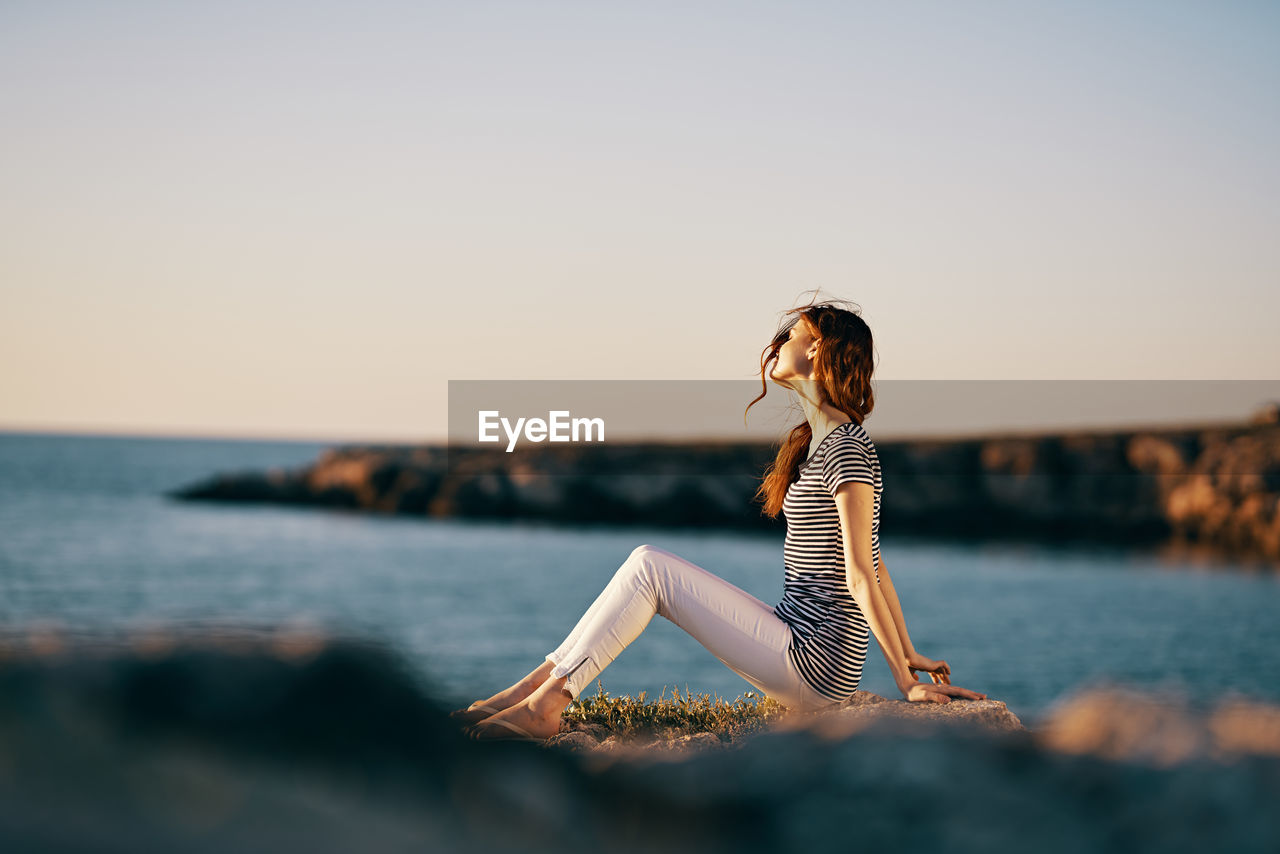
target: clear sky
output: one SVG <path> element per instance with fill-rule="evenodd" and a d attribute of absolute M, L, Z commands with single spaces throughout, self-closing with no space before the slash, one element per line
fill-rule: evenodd
<path fill-rule="evenodd" d="M 749 379 L 782 311 L 809 289 L 859 303 L 876 336 L 879 379 L 1277 379 L 1280 362 L 1280 4 L 1260 2 L 993 3 L 683 2 L 66 2 L 5 0 L 0 22 L 0 428 L 403 441 L 445 436 L 448 379 Z"/>

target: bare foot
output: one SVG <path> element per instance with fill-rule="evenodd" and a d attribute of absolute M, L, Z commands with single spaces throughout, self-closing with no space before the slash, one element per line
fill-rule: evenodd
<path fill-rule="evenodd" d="M 455 710 L 448 715 L 450 719 L 460 724 L 469 725 L 474 724 L 503 709 L 500 707 L 494 706 L 484 701 L 477 701 L 465 709 Z"/>
<path fill-rule="evenodd" d="M 465 709 L 456 710 L 449 715 L 452 720 L 468 725 L 474 724 L 495 713 L 511 707 L 527 698 L 547 680 L 554 666 L 549 660 L 545 662 L 514 685 L 486 699 L 474 702 Z"/>
<path fill-rule="evenodd" d="M 510 737 L 511 731 L 507 728 L 490 723 L 501 720 L 521 728 L 534 738 L 547 739 L 559 732 L 563 710 L 572 698 L 568 692 L 563 690 L 563 684 L 568 680 L 564 677 L 554 680 L 548 680 L 527 698 L 477 723 L 474 728 L 476 734 L 480 739 Z"/>
<path fill-rule="evenodd" d="M 523 701 L 494 715 L 485 718 L 474 726 L 480 739 L 510 737 L 511 731 L 504 727 L 494 725 L 493 721 L 502 720 L 519 727 L 534 738 L 546 739 L 558 733 L 560 729 L 561 711 L 539 712 L 530 707 L 528 701 Z"/>

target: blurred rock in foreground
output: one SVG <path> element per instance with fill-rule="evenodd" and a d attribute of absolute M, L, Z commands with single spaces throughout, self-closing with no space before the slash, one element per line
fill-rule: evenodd
<path fill-rule="evenodd" d="M 593 763 L 591 753 L 522 743 L 473 743 L 456 731 L 426 685 L 389 649 L 364 641 L 264 632 L 179 638 L 158 633 L 117 642 L 87 640 L 0 646 L 0 851 L 213 852 L 549 851 L 674 852 L 808 851 L 819 845 L 877 851 L 1265 851 L 1280 837 L 1280 761 L 1274 749 L 1275 708 L 1251 705 L 1203 721 L 1187 710 L 1134 715 L 1142 697 L 1077 698 L 1044 733 L 1028 733 L 999 705 L 953 701 L 948 725 L 935 711 L 879 698 L 790 728 L 780 726 L 729 749 L 689 750 L 677 761 Z M 976 726 L 957 725 L 976 712 Z"/>

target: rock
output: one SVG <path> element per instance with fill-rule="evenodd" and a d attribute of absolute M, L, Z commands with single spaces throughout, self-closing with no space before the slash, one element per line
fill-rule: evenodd
<path fill-rule="evenodd" d="M 701 732 L 677 737 L 668 743 L 668 748 L 672 753 L 683 754 L 697 750 L 711 748 L 723 748 L 726 743 L 713 733 L 707 732 Z"/>
<path fill-rule="evenodd" d="M 1257 408 L 1250 418 L 1250 423 L 1256 425 L 1267 425 L 1280 424 L 1280 401 L 1270 401 Z"/>
<path fill-rule="evenodd" d="M 948 704 L 908 702 L 904 700 L 890 700 L 872 693 L 859 691 L 846 705 L 839 708 L 810 713 L 791 713 L 760 731 L 790 732 L 805 731 L 829 740 L 844 739 L 869 727 L 896 727 L 898 732 L 920 734 L 938 725 L 974 729 L 989 733 L 1026 733 L 1026 728 L 1001 700 L 974 701 L 954 699 Z M 706 750 L 740 747 L 760 734 L 743 736 L 736 743 L 711 732 L 690 733 L 673 728 L 625 737 L 610 734 L 598 725 L 587 725 L 596 728 L 595 737 L 569 738 L 563 733 L 552 739 L 549 745 L 570 745 L 574 749 L 591 751 L 608 756 L 611 760 L 646 761 L 676 759 Z"/>
<path fill-rule="evenodd" d="M 624 740 L 614 734 L 600 741 L 597 746 L 599 750 L 605 752 L 624 749 L 625 745 Z"/>
<path fill-rule="evenodd" d="M 23 649 L 0 644 L 0 851 L 130 851 L 138 854 L 223 851 L 385 852 L 423 850 L 487 854 L 492 851 L 738 854 L 746 850 L 791 851 L 850 844 L 873 851 L 943 849 L 961 854 L 1031 850 L 1048 854 L 1273 851 L 1280 834 L 1280 707 L 1235 698 L 1209 711 L 1151 709 L 1153 695 L 1087 695 L 1062 705 L 1045 739 L 1020 731 L 995 701 L 910 704 L 865 694 L 847 708 L 809 717 L 833 728 L 862 722 L 843 738 L 805 728 L 767 730 L 725 750 L 709 732 L 635 741 L 652 749 L 627 762 L 627 743 L 611 735 L 592 751 L 590 732 L 560 732 L 557 750 L 514 741 L 474 742 L 464 737 L 411 669 L 383 646 L 295 633 L 183 638 L 170 634 L 117 643 L 81 635 L 54 643 L 45 637 Z M 930 721 L 969 721 L 975 727 L 929 726 Z M 1234 761 L 1213 760 L 1211 745 Z"/>
<path fill-rule="evenodd" d="M 1173 442 L 1163 437 L 1152 435 L 1142 435 L 1134 438 L 1129 444 L 1127 451 L 1129 463 L 1137 470 L 1167 476 L 1184 474 L 1186 463 L 1182 450 Z"/>
<path fill-rule="evenodd" d="M 601 744 L 594 738 L 585 732 L 580 731 L 561 732 L 547 740 L 545 747 L 558 747 L 576 751 L 585 750 L 596 750 Z"/>
<path fill-rule="evenodd" d="M 566 731 L 580 732 L 590 736 L 593 741 L 599 742 L 604 740 L 613 734 L 608 727 L 597 723 L 589 723 L 575 722 L 567 725 Z"/>
<path fill-rule="evenodd" d="M 1166 767 L 1198 759 L 1232 759 L 1248 755 L 1280 757 L 1280 708 L 1241 699 L 1224 700 L 1210 710 L 1195 709 L 1185 698 L 1174 695 L 1163 696 L 1119 688 L 1087 690 L 1057 705 L 1037 732 L 1037 741 L 1045 748 L 1071 754 L 1089 754 L 1110 759 L 1132 760 Z"/>
<path fill-rule="evenodd" d="M 874 725 L 883 729 L 887 725 L 899 732 L 920 731 L 921 727 L 936 725 L 974 729 L 991 733 L 1028 732 L 1019 718 L 1009 710 L 1004 702 L 992 699 L 972 700 L 954 698 L 946 704 L 892 700 L 860 690 L 846 705 L 838 708 L 809 713 L 792 713 L 771 727 L 778 731 L 806 730 L 828 739 L 843 739 Z"/>

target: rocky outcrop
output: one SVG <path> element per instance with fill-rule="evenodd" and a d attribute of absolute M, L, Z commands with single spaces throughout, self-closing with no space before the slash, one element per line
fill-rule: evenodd
<path fill-rule="evenodd" d="M 1132 687 L 1110 685 L 1083 689 L 1057 703 L 1032 731 L 1001 700 L 953 700 L 948 703 L 914 703 L 862 691 L 840 708 L 805 714 L 792 712 L 766 729 L 769 733 L 804 732 L 829 741 L 840 741 L 859 734 L 916 734 L 943 731 L 1012 736 L 1033 743 L 1038 749 L 1167 767 L 1198 761 L 1237 761 L 1249 757 L 1272 757 L 1280 761 L 1280 706 L 1239 696 L 1198 704 L 1183 695 L 1136 690 Z M 742 747 L 759 736 L 756 732 L 734 739 L 708 733 L 656 732 L 624 739 L 597 725 L 566 725 L 561 733 L 548 741 L 546 746 L 598 753 L 610 759 L 645 760 L 683 758 L 695 750 Z"/>
<path fill-rule="evenodd" d="M 1106 852 L 1269 851 L 1280 836 L 1280 767 L 1273 741 L 1277 708 L 1257 702 L 1207 716 L 1184 709 L 1158 719 L 1137 712 L 1149 698 L 1084 698 L 1063 707 L 1052 736 L 1021 730 L 994 705 L 970 704 L 983 722 L 973 727 L 927 725 L 943 706 L 923 711 L 881 699 L 804 726 L 766 731 L 726 750 L 708 734 L 686 734 L 664 761 L 596 761 L 597 752 L 508 742 L 475 743 L 463 737 L 414 671 L 379 644 L 263 630 L 260 635 L 69 640 L 0 646 L 0 851 L 255 851 L 600 851 L 716 854 L 749 850 L 803 851 L 856 835 L 858 847 L 874 850 Z M 1214 759 L 1209 744 L 1231 749 Z"/>
<path fill-rule="evenodd" d="M 885 483 L 881 530 L 918 536 L 1096 541 L 1202 548 L 1242 559 L 1280 560 L 1280 426 L 1260 417 L 1256 423 L 1161 430 L 1093 431 L 951 440 L 877 442 Z M 182 499 L 285 502 L 427 516 L 537 519 L 571 523 L 607 523 L 781 530 L 784 521 L 764 518 L 753 498 L 760 476 L 773 459 L 773 446 L 750 444 L 640 444 L 593 446 L 535 446 L 516 455 L 462 448 L 365 446 L 334 448 L 303 469 L 225 474 L 172 493 Z"/>
<path fill-rule="evenodd" d="M 1018 717 L 1008 709 L 1003 701 L 993 699 L 971 700 L 956 698 L 945 704 L 930 702 L 909 702 L 904 699 L 889 699 L 869 692 L 858 691 L 850 701 L 838 708 L 810 714 L 792 714 L 774 726 L 779 731 L 803 729 L 826 738 L 844 738 L 879 723 L 902 724 L 908 729 L 924 725 L 941 725 L 977 729 L 993 733 L 1027 732 L 1026 728 Z"/>
<path fill-rule="evenodd" d="M 918 703 L 888 699 L 872 693 L 860 691 L 847 703 L 833 709 L 807 713 L 793 712 L 760 731 L 777 733 L 806 732 L 822 739 L 839 740 L 876 726 L 897 726 L 900 733 L 918 733 L 925 728 L 944 726 L 996 734 L 1027 731 L 1022 723 L 1002 701 L 990 699 L 975 701 L 955 699 L 948 703 Z M 640 761 L 666 761 L 683 758 L 695 751 L 740 748 L 759 737 L 759 731 L 748 731 L 737 737 L 709 732 L 692 732 L 675 728 L 622 737 L 597 724 L 574 725 L 566 720 L 561 733 L 549 739 L 546 746 L 590 752 L 597 765 L 617 760 Z"/>

